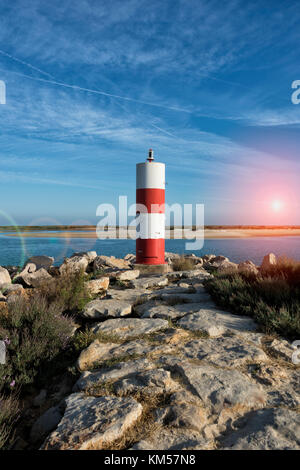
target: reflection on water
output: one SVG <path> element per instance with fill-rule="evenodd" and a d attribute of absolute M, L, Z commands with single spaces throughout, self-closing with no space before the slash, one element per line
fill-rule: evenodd
<path fill-rule="evenodd" d="M 277 255 L 285 255 L 300 260 L 300 237 L 288 236 L 290 237 L 264 237 L 244 239 L 209 239 L 205 241 L 203 250 L 193 252 L 198 255 L 210 253 L 218 255 L 223 254 L 235 262 L 240 262 L 250 258 L 254 263 L 260 264 L 264 255 L 271 252 Z M 24 238 L 26 258 L 33 255 L 46 255 L 55 257 L 55 265 L 60 264 L 64 257 L 68 256 L 77 251 L 86 251 L 95 250 L 98 254 L 111 255 L 118 257 L 123 257 L 128 253 L 135 253 L 135 240 L 106 240 L 74 238 L 71 239 L 55 238 L 55 234 L 52 238 Z M 0 265 L 19 265 L 22 258 L 22 244 L 20 238 L 0 235 Z M 181 253 L 185 253 L 185 240 L 166 240 L 166 251 Z"/>

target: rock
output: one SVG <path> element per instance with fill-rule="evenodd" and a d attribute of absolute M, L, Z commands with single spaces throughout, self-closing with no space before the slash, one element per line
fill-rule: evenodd
<path fill-rule="evenodd" d="M 235 450 L 300 450 L 300 415 L 298 412 L 285 409 L 272 408 L 258 410 L 248 414 L 245 418 L 240 420 L 242 422 L 235 425 L 240 427 L 234 432 L 222 439 L 221 443 L 224 448 Z"/>
<path fill-rule="evenodd" d="M 21 283 L 23 286 L 28 287 L 38 287 L 43 283 L 52 279 L 51 275 L 43 268 L 42 268 L 37 271 L 31 273 L 23 274 L 21 273 L 15 281 Z"/>
<path fill-rule="evenodd" d="M 42 255 L 40 256 L 33 256 L 29 258 L 25 264 L 28 265 L 26 264 L 32 263 L 36 265 L 36 269 L 38 270 L 41 268 L 43 268 L 47 270 L 52 266 L 54 262 L 54 258 L 52 257 Z"/>
<path fill-rule="evenodd" d="M 205 340 L 197 339 L 191 341 L 182 346 L 181 351 L 184 358 L 189 360 L 194 359 L 205 361 L 206 364 L 214 365 L 220 367 L 232 368 L 240 366 L 250 361 L 253 362 L 267 362 L 269 361 L 268 357 L 263 350 L 253 344 L 244 342 L 238 337 L 220 337 Z"/>
<path fill-rule="evenodd" d="M 220 413 L 224 406 L 231 406 L 240 405 L 246 407 L 259 407 L 263 405 L 266 399 L 265 394 L 261 387 L 249 381 L 245 375 L 235 370 L 226 370 L 209 366 L 203 366 L 191 364 L 187 362 L 179 362 L 176 367 L 177 371 L 180 373 L 202 400 L 206 407 L 210 407 L 214 413 Z"/>
<path fill-rule="evenodd" d="M 247 261 L 239 263 L 238 268 L 238 270 L 240 273 L 249 274 L 247 273 L 251 274 L 258 275 L 259 272 L 256 266 L 252 261 L 248 260 Z"/>
<path fill-rule="evenodd" d="M 132 281 L 133 286 L 136 288 L 142 288 L 147 289 L 166 286 L 168 283 L 168 278 L 163 276 L 154 276 L 147 278 L 143 278 L 135 280 Z"/>
<path fill-rule="evenodd" d="M 33 401 L 33 405 L 34 407 L 38 407 L 42 406 L 45 402 L 47 395 L 47 390 L 43 389 L 42 389 L 39 394 L 35 397 Z"/>
<path fill-rule="evenodd" d="M 97 325 L 91 329 L 95 333 L 101 332 L 107 335 L 113 335 L 118 337 L 121 339 L 127 339 L 131 337 L 137 337 L 161 331 L 168 328 L 168 321 L 161 319 L 146 319 L 130 318 L 126 319 L 125 318 L 121 319 L 111 319 Z"/>
<path fill-rule="evenodd" d="M 207 422 L 207 413 L 202 404 L 201 400 L 196 396 L 184 389 L 175 392 L 169 397 L 170 405 L 164 408 L 157 409 L 155 413 L 156 421 L 160 424 L 166 426 L 170 426 L 182 429 L 183 428 L 188 428 L 197 431 L 201 431 Z"/>
<path fill-rule="evenodd" d="M 130 262 L 130 263 L 134 263 L 136 259 L 136 256 L 135 255 L 130 253 L 131 254 L 127 254 L 124 258 L 124 260 Z"/>
<path fill-rule="evenodd" d="M 11 284 L 11 278 L 9 273 L 8 270 L 0 266 L 0 288 L 4 285 Z"/>
<path fill-rule="evenodd" d="M 101 270 L 105 267 L 123 269 L 127 269 L 130 267 L 130 263 L 126 260 L 122 259 L 118 259 L 113 256 L 110 257 L 102 255 L 103 256 L 97 256 L 94 261 L 93 266 L 93 267 L 94 272 Z"/>
<path fill-rule="evenodd" d="M 98 386 L 107 382 L 115 381 L 128 376 L 137 374 L 138 372 L 147 370 L 155 368 L 155 364 L 145 358 L 124 362 L 120 362 L 111 367 L 95 372 L 91 372 L 87 371 L 82 373 L 81 376 L 74 386 L 73 391 L 84 391 L 88 390 L 92 392 L 94 388 Z"/>
<path fill-rule="evenodd" d="M 60 266 L 59 270 L 61 274 L 65 274 L 69 273 L 72 274 L 77 273 L 81 271 L 85 272 L 89 264 L 89 255 L 87 254 L 75 254 L 70 258 L 66 258 L 61 266 Z"/>
<path fill-rule="evenodd" d="M 103 319 L 110 317 L 120 317 L 125 316 L 130 314 L 132 309 L 132 305 L 130 303 L 117 300 L 113 299 L 97 299 L 88 303 L 85 307 L 81 315 L 86 318 Z"/>
<path fill-rule="evenodd" d="M 235 263 L 228 261 L 224 261 L 218 265 L 217 272 L 220 273 L 225 274 L 229 274 L 234 273 L 238 271 L 238 265 Z"/>
<path fill-rule="evenodd" d="M 190 304 L 180 304 L 173 306 L 166 305 L 162 304 L 150 307 L 150 308 L 144 307 L 144 313 L 140 316 L 143 318 L 156 318 L 169 319 L 176 320 L 181 318 L 188 314 L 190 314 L 194 311 L 199 309 L 202 305 L 194 303 Z"/>
<path fill-rule="evenodd" d="M 55 429 L 58 424 L 62 418 L 63 414 L 62 407 L 60 405 L 49 408 L 42 416 L 41 415 L 33 425 L 31 429 L 30 435 L 30 439 L 33 443 L 37 442 L 41 440 L 54 429 Z"/>
<path fill-rule="evenodd" d="M 131 281 L 138 278 L 140 274 L 140 271 L 136 269 L 137 270 L 133 269 L 135 270 L 131 270 L 121 271 L 117 276 L 117 278 L 121 281 Z"/>
<path fill-rule="evenodd" d="M 195 269 L 191 271 L 178 271 L 170 273 L 167 274 L 168 279 L 171 280 L 184 279 L 188 279 L 197 278 L 198 280 L 202 280 L 210 276 L 210 274 L 202 268 L 198 269 Z"/>
<path fill-rule="evenodd" d="M 257 327 L 256 323 L 249 317 L 232 314 L 213 308 L 201 308 L 200 310 L 194 313 L 187 315 L 177 323 L 179 326 L 188 330 L 195 331 L 201 331 L 206 332 L 209 336 L 213 337 L 222 335 L 227 332 L 250 331 L 255 331 Z"/>
<path fill-rule="evenodd" d="M 78 359 L 77 364 L 78 369 L 82 371 L 90 369 L 106 361 L 119 358 L 121 362 L 123 357 L 134 356 L 143 356 L 156 348 L 148 344 L 141 340 L 131 341 L 123 344 L 113 343 L 102 343 L 98 340 L 96 340 L 91 343 L 89 347 L 82 351 Z"/>
<path fill-rule="evenodd" d="M 4 295 L 8 295 L 12 293 L 16 294 L 17 293 L 22 294 L 24 290 L 23 286 L 20 284 L 8 284 L 3 287 L 3 291 Z"/>
<path fill-rule="evenodd" d="M 292 356 L 295 350 L 295 349 L 287 340 L 281 339 L 273 339 L 267 346 L 269 351 L 270 351 L 278 358 L 280 358 L 286 361 L 291 363 L 292 361 Z"/>
<path fill-rule="evenodd" d="M 69 396 L 66 400 L 66 408 L 65 413 L 56 430 L 47 438 L 42 447 L 43 449 L 64 450 L 76 450 L 101 449 L 109 447 L 114 441 L 125 436 L 128 429 L 134 425 L 142 413 L 142 406 L 132 398 L 106 397 L 90 397 L 86 396 L 82 393 L 76 393 Z"/>
<path fill-rule="evenodd" d="M 203 450 L 212 448 L 212 442 L 204 438 L 198 433 L 189 429 L 163 428 L 164 429 L 159 429 L 147 438 L 133 445 L 131 449 L 134 450 L 196 450 Z"/>
<path fill-rule="evenodd" d="M 272 267 L 277 265 L 277 259 L 275 254 L 271 253 L 269 254 L 265 256 L 264 257 L 261 265 L 261 269 L 263 270 L 267 270 Z"/>
<path fill-rule="evenodd" d="M 107 290 L 109 286 L 109 281 L 110 281 L 109 277 L 101 277 L 101 278 L 88 281 L 85 284 L 88 290 L 91 295 L 95 295 Z"/>
<path fill-rule="evenodd" d="M 169 393 L 178 389 L 179 385 L 173 380 L 172 380 L 170 372 L 163 369 L 151 369 L 153 370 L 142 371 L 128 377 L 121 379 L 113 383 L 113 389 L 115 393 L 121 396 L 130 394 L 141 393 L 145 396 L 147 395 L 152 396 L 165 393 Z"/>

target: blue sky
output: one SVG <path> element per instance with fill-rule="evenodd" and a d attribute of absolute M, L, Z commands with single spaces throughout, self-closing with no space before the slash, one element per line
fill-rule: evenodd
<path fill-rule="evenodd" d="M 300 78 L 300 6 L 298 1 L 208 1 L 80 0 L 76 1 L 0 0 L 0 79 L 6 82 L 7 104 L 0 106 L 0 224 L 7 224 L 12 217 L 18 224 L 63 223 L 96 223 L 96 206 L 101 203 L 116 203 L 119 195 L 127 195 L 130 204 L 135 199 L 135 164 L 145 159 L 148 147 L 154 147 L 156 157 L 167 164 L 167 203 L 205 203 L 205 223 L 213 224 L 300 224 L 299 182 L 300 178 L 300 106 L 291 103 L 292 82 Z M 276 199 L 282 203 L 282 211 L 272 211 L 272 204 Z"/>

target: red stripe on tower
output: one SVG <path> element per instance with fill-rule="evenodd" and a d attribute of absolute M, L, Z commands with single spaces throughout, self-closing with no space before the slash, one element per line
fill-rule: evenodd
<path fill-rule="evenodd" d="M 154 162 L 153 152 L 150 148 L 147 162 L 136 164 L 136 192 L 137 214 L 136 264 L 145 264 L 156 265 L 165 263 L 165 165 L 162 163 Z"/>

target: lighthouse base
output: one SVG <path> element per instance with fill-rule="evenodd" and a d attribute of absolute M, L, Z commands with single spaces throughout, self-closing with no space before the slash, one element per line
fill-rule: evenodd
<path fill-rule="evenodd" d="M 154 265 L 146 264 L 140 264 L 138 263 L 134 265 L 134 268 L 139 270 L 142 275 L 153 274 L 157 274 L 157 275 L 161 274 L 165 274 L 169 272 L 170 272 L 170 268 L 168 264 L 167 263 L 163 264 L 152 264 Z"/>

